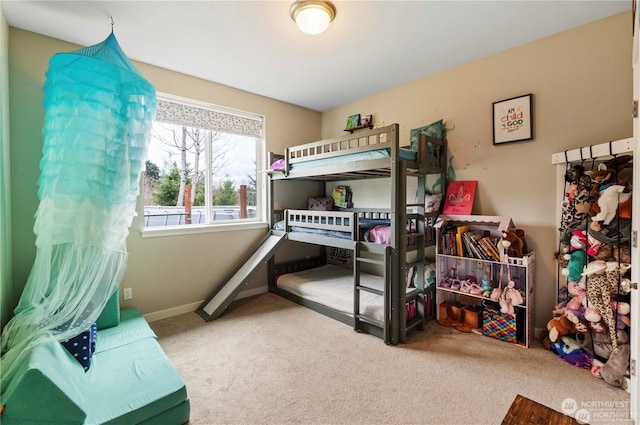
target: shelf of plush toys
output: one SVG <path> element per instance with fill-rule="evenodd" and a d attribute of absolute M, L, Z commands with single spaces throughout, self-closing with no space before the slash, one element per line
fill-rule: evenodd
<path fill-rule="evenodd" d="M 558 266 L 558 294 L 557 303 L 542 339 L 544 345 L 568 362 L 577 366 L 591 369 L 592 374 L 613 386 L 628 387 L 628 370 L 630 356 L 629 333 L 630 294 L 631 286 L 630 276 L 631 198 L 630 177 L 632 170 L 632 155 L 622 155 L 593 165 L 593 170 L 586 172 L 582 163 L 573 165 L 565 171 L 566 186 L 560 226 L 559 249 L 555 256 Z"/>

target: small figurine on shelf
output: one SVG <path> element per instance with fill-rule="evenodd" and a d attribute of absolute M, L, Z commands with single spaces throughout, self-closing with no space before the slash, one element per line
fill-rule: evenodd
<path fill-rule="evenodd" d="M 482 276 L 482 286 L 481 286 L 483 293 L 487 293 L 486 297 L 488 297 L 492 288 L 490 276 L 490 264 L 485 267 L 483 278 Z"/>

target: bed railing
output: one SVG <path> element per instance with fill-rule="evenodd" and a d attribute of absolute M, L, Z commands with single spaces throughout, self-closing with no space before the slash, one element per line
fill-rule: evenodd
<path fill-rule="evenodd" d="M 397 141 L 397 124 L 376 129 L 372 129 L 358 134 L 314 142 L 292 147 L 286 149 L 285 157 L 287 162 L 287 167 L 292 164 L 305 161 L 328 158 L 349 154 L 392 147 L 393 143 Z"/>
<path fill-rule="evenodd" d="M 357 215 L 353 212 L 327 211 L 295 210 L 286 210 L 285 217 L 286 222 L 285 227 L 288 233 L 292 227 L 297 227 L 318 229 L 332 231 L 344 232 L 349 234 L 351 240 L 355 240 L 357 233 Z"/>
<path fill-rule="evenodd" d="M 318 179 L 323 179 L 330 174 L 345 174 L 340 178 L 363 178 L 388 175 L 390 168 L 389 158 L 399 158 L 400 143 L 399 138 L 399 124 L 394 124 L 384 127 L 376 128 L 345 136 L 308 143 L 287 148 L 283 156 L 270 154 L 269 164 L 278 159 L 284 159 L 283 176 L 293 174 L 297 177 L 314 176 Z M 434 172 L 445 166 L 444 161 L 446 154 L 445 141 L 421 134 L 414 149 L 417 153 L 415 161 L 407 168 L 413 173 L 427 173 Z M 298 170 L 292 173 L 292 167 L 298 164 L 309 163 L 313 161 L 324 160 L 349 155 L 381 150 L 388 149 L 390 153 L 388 158 L 373 156 L 370 160 L 359 160 L 354 163 L 345 164 L 341 162 L 333 163 L 320 161 L 324 165 L 313 170 Z M 355 165 L 356 163 L 360 165 L 351 167 L 346 164 Z"/>

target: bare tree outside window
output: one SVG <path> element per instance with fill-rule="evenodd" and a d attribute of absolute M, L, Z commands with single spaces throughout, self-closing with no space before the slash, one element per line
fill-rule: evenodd
<path fill-rule="evenodd" d="M 207 208 L 211 211 L 211 221 L 218 220 L 238 219 L 247 216 L 246 210 L 248 206 L 253 207 L 253 218 L 257 214 L 256 205 L 257 172 L 256 159 L 257 139 L 220 132 L 186 126 L 154 122 L 144 176 L 145 227 L 190 224 L 206 224 Z M 240 205 L 240 190 L 246 190 L 245 205 Z M 206 199 L 206 186 L 208 180 L 211 187 L 209 191 L 212 199 Z M 190 189 L 190 196 L 185 196 L 185 191 Z M 185 205 L 185 199 L 190 199 L 190 205 Z M 206 173 L 211 176 L 207 181 Z M 238 213 L 244 207 L 243 214 Z M 224 196 L 219 196 L 222 189 Z"/>

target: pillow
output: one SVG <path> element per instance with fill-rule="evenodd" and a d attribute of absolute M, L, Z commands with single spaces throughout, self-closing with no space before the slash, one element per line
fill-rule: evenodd
<path fill-rule="evenodd" d="M 92 356 L 95 351 L 96 338 L 97 334 L 97 326 L 95 321 L 89 328 L 78 335 L 60 343 L 69 351 L 69 352 L 83 367 L 85 372 L 88 371 L 91 365 Z"/>
<path fill-rule="evenodd" d="M 425 213 L 430 213 L 435 212 L 440 210 L 440 207 L 442 198 L 442 194 L 425 194 Z"/>
<path fill-rule="evenodd" d="M 430 262 L 425 265 L 425 288 L 435 284 L 436 271 L 436 267 L 435 263 Z"/>
<path fill-rule="evenodd" d="M 278 159 L 271 164 L 270 169 L 273 170 L 284 171 L 285 169 L 285 160 L 283 159 Z"/>
<path fill-rule="evenodd" d="M 333 207 L 333 198 L 317 198 L 309 197 L 308 200 L 308 210 L 319 211 L 331 211 Z"/>
<path fill-rule="evenodd" d="M 440 120 L 426 126 L 411 130 L 410 145 L 412 150 L 417 150 L 418 136 L 422 134 L 439 139 L 443 139 L 444 137 L 445 129 L 443 123 L 443 119 Z"/>

